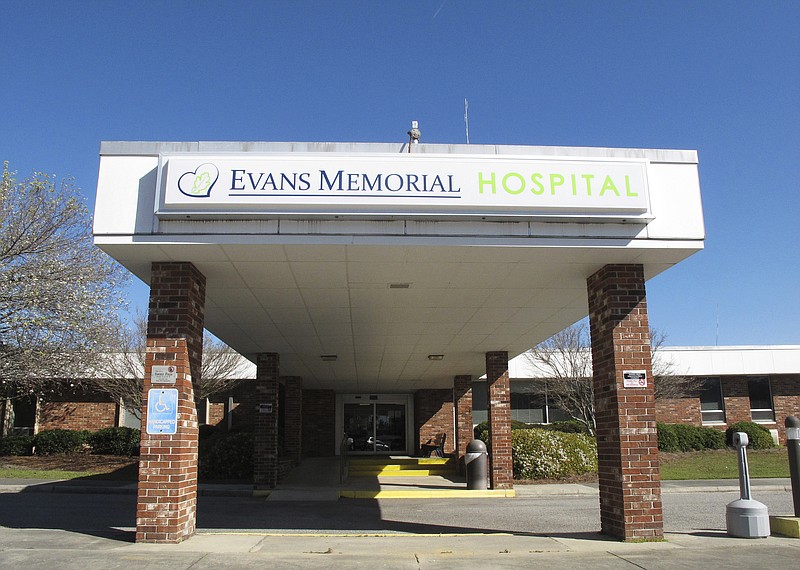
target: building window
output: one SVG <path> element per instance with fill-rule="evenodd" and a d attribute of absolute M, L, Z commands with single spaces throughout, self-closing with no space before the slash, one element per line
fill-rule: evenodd
<path fill-rule="evenodd" d="M 748 378 L 748 388 L 750 403 L 751 415 L 753 422 L 775 422 L 775 417 L 769 378 L 766 377 Z"/>
<path fill-rule="evenodd" d="M 715 377 L 703 379 L 700 390 L 700 397 L 701 419 L 703 424 L 714 424 L 725 423 L 725 416 L 724 403 L 720 378 Z"/>

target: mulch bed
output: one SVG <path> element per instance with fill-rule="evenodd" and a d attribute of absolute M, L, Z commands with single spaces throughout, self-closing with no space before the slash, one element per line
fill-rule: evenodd
<path fill-rule="evenodd" d="M 0 457 L 0 467 L 10 467 L 26 469 L 77 471 L 87 471 L 93 473 L 109 473 L 138 463 L 138 457 L 128 457 L 82 454 L 78 454 L 61 454 L 45 456 L 16 456 Z"/>

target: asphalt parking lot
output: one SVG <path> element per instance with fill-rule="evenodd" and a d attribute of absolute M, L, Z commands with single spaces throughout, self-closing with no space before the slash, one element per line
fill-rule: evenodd
<path fill-rule="evenodd" d="M 197 535 L 179 545 L 133 544 L 135 496 L 127 493 L 0 492 L 0 567 L 79 569 L 92 568 L 183 568 L 250 567 L 311 568 L 352 567 L 441 568 L 466 565 L 471 568 L 530 567 L 531 563 L 545 563 L 552 567 L 633 568 L 715 567 L 750 568 L 769 565 L 793 567 L 800 558 L 800 540 L 775 537 L 764 539 L 734 539 L 725 534 L 725 505 L 738 497 L 738 492 L 708 489 L 663 493 L 667 542 L 634 544 L 612 541 L 598 534 L 599 512 L 597 497 L 590 494 L 550 495 L 524 488 L 514 499 L 363 499 L 331 501 L 275 501 L 243 496 L 201 496 L 198 501 Z M 792 514 L 791 494 L 775 486 L 760 489 L 754 486 L 754 497 L 768 506 L 771 514 Z"/>

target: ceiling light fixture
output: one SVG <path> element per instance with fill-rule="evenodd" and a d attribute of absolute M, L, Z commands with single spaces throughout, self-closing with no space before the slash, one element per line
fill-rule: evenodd
<path fill-rule="evenodd" d="M 407 289 L 411 287 L 411 283 L 390 283 L 387 288 L 394 289 Z"/>
<path fill-rule="evenodd" d="M 325 355 L 321 355 L 321 360 L 325 362 L 333 362 L 337 361 L 338 357 L 337 355 L 333 354 L 327 354 Z"/>
<path fill-rule="evenodd" d="M 427 356 L 428 359 L 432 361 L 439 361 L 443 360 L 444 355 L 442 354 L 431 354 Z"/>

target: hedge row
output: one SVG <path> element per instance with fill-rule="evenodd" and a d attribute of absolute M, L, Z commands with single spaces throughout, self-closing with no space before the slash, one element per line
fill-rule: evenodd
<path fill-rule="evenodd" d="M 658 447 L 660 451 L 669 452 L 683 452 L 710 449 L 722 449 L 732 446 L 733 433 L 743 432 L 748 434 L 749 444 L 750 449 L 769 449 L 776 446 L 769 431 L 761 425 L 751 422 L 738 422 L 729 426 L 725 432 L 717 429 L 680 424 L 668 424 L 658 423 Z"/>
<path fill-rule="evenodd" d="M 696 451 L 706 449 L 725 449 L 725 433 L 717 429 L 681 424 L 673 424 L 657 423 L 658 435 L 658 449 L 663 452 L 679 452 Z"/>
<path fill-rule="evenodd" d="M 514 479 L 560 478 L 597 471 L 597 452 L 595 439 L 585 433 L 585 426 L 577 422 L 563 422 L 546 425 L 530 425 L 519 422 L 512 422 L 512 456 Z M 731 445 L 733 433 L 744 432 L 748 434 L 751 449 L 765 449 L 775 447 L 768 429 L 752 422 L 739 422 L 730 426 L 726 432 L 717 429 L 680 424 L 657 424 L 659 450 L 666 452 L 683 452 L 710 449 L 722 449 Z M 483 422 L 475 427 L 475 435 L 489 446 L 489 435 L 488 422 Z"/>
<path fill-rule="evenodd" d="M 737 432 L 745 432 L 748 436 L 750 449 L 770 449 L 776 447 L 775 443 L 769 430 L 758 424 L 751 422 L 737 422 L 728 427 L 725 434 L 727 446 L 733 446 L 733 435 Z"/>
<path fill-rule="evenodd" d="M 140 431 L 135 429 L 124 427 L 113 427 L 102 429 L 94 432 L 56 429 L 43 431 L 33 436 L 7 436 L 0 439 L 0 456 L 25 455 L 42 455 L 65 454 L 87 451 L 97 454 L 128 456 L 138 454 Z"/>

